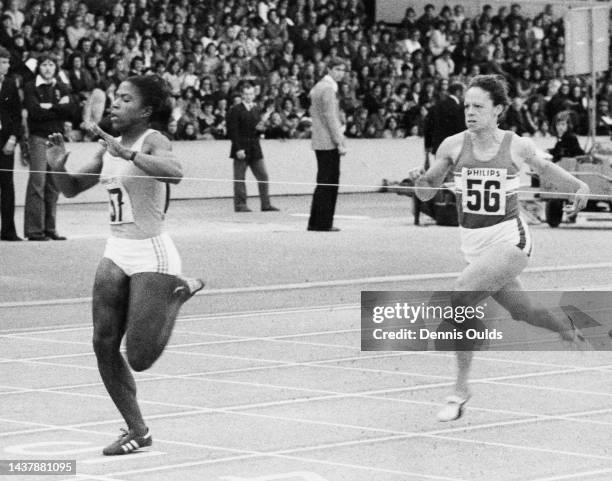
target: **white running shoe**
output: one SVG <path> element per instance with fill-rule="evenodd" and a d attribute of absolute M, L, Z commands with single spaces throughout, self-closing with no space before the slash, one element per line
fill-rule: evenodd
<path fill-rule="evenodd" d="M 462 415 L 464 410 L 463 408 L 465 404 L 466 404 L 470 397 L 469 394 L 466 398 L 462 398 L 456 395 L 451 395 L 446 398 L 446 405 L 438 412 L 437 417 L 440 422 L 446 422 L 453 421 L 459 419 Z"/>
<path fill-rule="evenodd" d="M 180 276 L 177 276 L 182 285 L 180 285 L 174 290 L 174 294 L 178 294 L 184 297 L 184 303 L 199 291 L 203 289 L 205 285 L 204 281 L 198 278 L 192 278 Z"/>

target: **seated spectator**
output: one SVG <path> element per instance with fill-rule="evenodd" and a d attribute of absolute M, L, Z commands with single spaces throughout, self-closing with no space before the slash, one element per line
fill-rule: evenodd
<path fill-rule="evenodd" d="M 557 162 L 564 157 L 574 157 L 585 153 L 580 146 L 577 138 L 573 131 L 572 116 L 569 111 L 562 111 L 557 113 L 554 119 L 553 130 L 557 139 L 555 146 L 548 151 L 553 157 L 553 162 Z"/>
<path fill-rule="evenodd" d="M 447 49 L 445 49 L 440 57 L 435 60 L 435 71 L 438 76 L 443 79 L 449 79 L 455 70 L 455 64 L 451 56 L 451 52 Z"/>
<path fill-rule="evenodd" d="M 277 112 L 273 112 L 270 117 L 264 132 L 264 138 L 269 139 L 286 139 L 290 138 L 289 129 L 285 124 L 284 126 L 281 115 Z"/>
<path fill-rule="evenodd" d="M 72 121 L 64 121 L 63 126 L 63 130 L 62 134 L 64 138 L 65 142 L 79 142 L 83 141 L 83 136 L 80 130 L 74 130 Z"/>
<path fill-rule="evenodd" d="M 88 69 L 84 68 L 82 57 L 78 54 L 73 54 L 69 60 L 69 68 L 68 77 L 69 83 L 72 89 L 72 92 L 78 96 L 80 101 L 83 102 L 88 98 L 95 85 L 94 79 Z"/>
<path fill-rule="evenodd" d="M 532 130 L 525 113 L 526 109 L 522 99 L 519 97 L 514 97 L 508 109 L 502 122 L 502 128 L 513 131 L 519 136 L 530 135 L 534 133 Z"/>
<path fill-rule="evenodd" d="M 404 130 L 400 128 L 397 118 L 392 116 L 387 119 L 382 135 L 382 138 L 403 138 L 406 136 Z"/>
<path fill-rule="evenodd" d="M 436 57 L 440 56 L 445 50 L 450 49 L 451 45 L 446 32 L 446 23 L 440 19 L 435 25 L 430 37 L 429 42 L 429 49 L 432 54 Z"/>
<path fill-rule="evenodd" d="M 178 139 L 183 140 L 193 141 L 198 139 L 198 133 L 195 124 L 192 122 L 188 122 L 184 124 L 183 128 L 179 130 L 179 134 Z"/>
<path fill-rule="evenodd" d="M 207 139 L 211 139 L 215 138 L 214 131 L 215 126 L 218 120 L 214 114 L 213 109 L 213 104 L 209 101 L 204 101 L 202 107 L 198 113 L 197 118 L 200 133 Z"/>
<path fill-rule="evenodd" d="M 174 119 L 171 119 L 167 125 L 166 130 L 164 133 L 168 139 L 172 141 L 176 140 L 180 140 L 178 138 L 178 121 Z"/>
<path fill-rule="evenodd" d="M 80 15 L 76 15 L 72 23 L 66 27 L 66 33 L 70 47 L 73 49 L 76 49 L 80 40 L 89 34 L 89 29 L 84 22 L 84 18 Z"/>
<path fill-rule="evenodd" d="M 363 138 L 370 139 L 374 139 L 381 138 L 383 133 L 378 131 L 376 126 L 372 123 L 368 122 L 365 127 L 363 134 Z"/>

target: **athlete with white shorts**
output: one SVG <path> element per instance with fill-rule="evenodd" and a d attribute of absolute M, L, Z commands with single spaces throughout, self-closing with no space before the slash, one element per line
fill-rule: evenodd
<path fill-rule="evenodd" d="M 169 92 L 163 80 L 156 76 L 133 76 L 121 83 L 111 109 L 111 124 L 121 135 L 115 138 L 102 131 L 97 125 L 91 127 L 92 132 L 100 136 L 102 148 L 91 161 L 75 172 L 67 174 L 65 165 L 68 155 L 60 133 L 49 135 L 47 156 L 59 187 L 66 197 L 72 197 L 100 182 L 108 190 L 111 234 L 97 270 L 93 290 L 93 343 L 100 373 L 107 390 L 127 424 L 128 430 L 102 451 L 106 455 L 127 454 L 152 444 L 151 435 L 143 419 L 136 398 L 136 387 L 132 373 L 120 352 L 121 338 L 126 337 L 127 362 L 136 371 L 146 370 L 161 356 L 170 336 L 181 305 L 204 286 L 201 280 L 181 277 L 181 260 L 172 240 L 162 229 L 167 203 L 167 183 L 179 183 L 182 176 L 181 167 L 173 153 L 170 141 L 159 132 L 150 128 L 152 122 L 166 123 L 171 111 Z"/>
<path fill-rule="evenodd" d="M 475 306 L 490 295 L 516 319 L 560 333 L 563 339 L 572 340 L 576 337 L 571 323 L 555 318 L 548 310 L 533 304 L 525 292 L 518 278 L 527 265 L 532 249 L 531 237 L 526 223 L 520 218 L 517 190 L 519 186 L 519 173 L 524 163 L 563 192 L 575 192 L 573 208 L 576 212 L 584 208 L 588 199 L 589 190 L 587 185 L 561 168 L 539 156 L 532 140 L 498 128 L 499 119 L 509 102 L 505 79 L 494 75 L 481 75 L 473 78 L 468 87 L 465 97 L 465 115 L 467 130 L 445 139 L 436 153 L 436 161 L 416 182 L 416 194 L 423 202 L 431 199 L 442 184 L 449 170 L 454 172 L 461 239 L 461 247 L 468 264 L 455 283 L 451 301 L 453 306 Z M 454 392 L 438 415 L 439 421 L 451 421 L 459 418 L 469 397 L 468 380 L 474 346 L 457 342 L 455 346 L 458 365 L 458 373 Z"/>

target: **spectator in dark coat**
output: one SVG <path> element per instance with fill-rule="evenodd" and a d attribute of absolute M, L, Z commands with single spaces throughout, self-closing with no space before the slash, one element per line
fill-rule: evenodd
<path fill-rule="evenodd" d="M 249 167 L 258 181 L 258 185 L 262 211 L 277 211 L 280 210 L 270 204 L 268 188 L 268 176 L 263 159 L 263 155 L 259 140 L 261 133 L 264 129 L 260 108 L 254 104 L 255 95 L 253 85 L 244 83 L 241 90 L 242 102 L 231 107 L 227 115 L 227 129 L 231 144 L 230 156 L 233 160 L 234 180 L 234 207 L 236 212 L 251 212 L 247 205 L 247 195 L 245 181 L 246 168 Z"/>
<path fill-rule="evenodd" d="M 425 154 L 426 158 L 425 163 L 425 169 L 429 168 L 429 158 L 430 154 L 435 155 L 439 146 L 445 138 L 460 132 L 466 129 L 463 104 L 464 84 L 457 82 L 453 82 L 449 87 L 449 95 L 435 103 L 428 113 L 425 120 L 424 133 Z M 417 196 L 413 196 L 413 206 L 414 224 L 418 225 L 421 211 L 434 218 L 435 212 L 434 205 L 438 196 L 427 202 L 420 201 Z M 440 191 L 438 195 L 445 195 L 444 191 Z"/>
<path fill-rule="evenodd" d="M 20 133 L 21 121 L 21 102 L 16 85 L 13 79 L 6 76 L 10 66 L 10 51 L 0 46 L 0 173 L 0 203 L 1 221 L 0 240 L 11 241 L 18 241 L 22 240 L 17 234 L 14 222 L 15 200 L 13 179 L 14 157 L 15 146 Z"/>
<path fill-rule="evenodd" d="M 30 241 L 65 240 L 56 230 L 56 206 L 59 192 L 52 176 L 48 169 L 46 154 L 47 137 L 53 133 L 62 131 L 64 121 L 73 119 L 78 107 L 73 101 L 69 87 L 56 79 L 57 67 L 55 58 L 43 54 L 38 60 L 36 79 L 24 86 L 24 104 L 28 114 L 29 147 L 30 151 L 30 173 L 26 194 L 24 228 L 24 234 Z"/>
<path fill-rule="evenodd" d="M 444 139 L 449 136 L 462 131 L 466 129 L 463 108 L 463 99 L 464 85 L 460 83 L 452 83 L 449 87 L 449 95 L 435 103 L 429 112 L 426 120 L 424 136 L 425 148 L 427 153 L 435 154 L 439 146 Z"/>
<path fill-rule="evenodd" d="M 555 145 L 549 152 L 553 157 L 553 162 L 557 162 L 564 157 L 573 157 L 586 154 L 580 146 L 577 137 L 573 131 L 573 125 L 571 111 L 561 111 L 554 117 L 553 130 L 557 136 L 557 141 Z"/>

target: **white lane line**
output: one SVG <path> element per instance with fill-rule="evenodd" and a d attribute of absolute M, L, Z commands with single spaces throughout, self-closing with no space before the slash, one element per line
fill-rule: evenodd
<path fill-rule="evenodd" d="M 363 284 L 384 283 L 405 282 L 454 278 L 458 277 L 461 272 L 445 272 L 441 273 L 384 276 L 378 276 L 328 281 L 319 281 L 258 286 L 213 289 L 203 290 L 197 293 L 196 296 L 212 296 L 226 294 L 251 293 L 273 291 L 284 291 L 325 287 L 345 286 Z M 527 268 L 522 273 L 534 273 L 555 272 L 612 268 L 612 262 L 604 263 L 590 263 L 559 266 L 546 266 Z M 74 304 L 91 302 L 91 297 L 76 298 L 0 303 L 0 308 Z"/>
<path fill-rule="evenodd" d="M 334 217 L 335 219 L 360 220 L 368 220 L 372 218 L 370 216 L 358 215 L 347 215 L 335 214 Z M 310 217 L 310 214 L 306 213 L 292 213 L 294 214 L 290 214 L 290 216 L 303 218 L 306 217 Z"/>
<path fill-rule="evenodd" d="M 528 481 L 560 481 L 571 480 L 579 478 L 583 478 L 595 476 L 603 474 L 612 474 L 612 468 L 603 469 L 574 473 L 559 475 L 542 478 L 535 478 Z M 604 478 L 599 478 L 609 480 L 611 476 L 607 476 Z"/>
<path fill-rule="evenodd" d="M 323 311 L 339 311 L 356 309 L 360 309 L 360 304 L 352 304 L 339 304 L 319 305 L 306 307 L 282 308 L 274 308 L 255 310 L 212 313 L 208 314 L 184 315 L 179 317 L 176 322 L 178 323 L 198 321 L 248 318 L 260 316 L 289 314 L 296 313 L 307 313 Z M 49 328 L 34 327 L 24 328 L 12 328 L 0 330 L 0 336 L 4 336 L 14 334 L 39 334 L 87 330 L 93 330 L 93 325 L 89 322 L 87 324 L 81 323 L 77 323 L 60 325 Z"/>
<path fill-rule="evenodd" d="M 395 435 L 378 438 L 363 439 L 322 444 L 278 451 L 259 453 L 258 457 L 285 457 L 291 459 L 329 465 L 357 468 L 379 472 L 390 472 L 384 468 L 328 461 L 298 455 L 302 453 L 312 451 L 327 450 L 335 448 L 340 448 L 393 441 L 400 441 L 417 437 L 424 437 L 436 439 L 445 439 L 444 433 L 460 431 L 471 431 L 475 429 L 490 428 L 529 423 L 533 420 L 519 420 L 456 428 L 443 429 L 424 433 L 411 432 L 400 435 Z M 109 473 L 110 476 L 118 476 L 163 471 L 186 467 L 191 467 L 209 465 L 209 460 L 192 462 L 172 464 L 150 468 L 146 468 Z M 585 453 L 578 453 L 540 448 L 532 448 L 521 445 L 511 445 L 503 447 L 519 450 L 541 452 L 560 455 L 582 457 L 600 460 L 612 460 L 612 457 L 592 455 Z M 391 471 L 396 474 L 419 476 L 425 479 L 430 479 L 427 475 L 403 471 Z M 462 442 L 463 438 L 450 437 L 453 442 Z M 432 479 L 442 479 L 438 476 Z M 497 443 L 490 443 L 490 445 L 497 445 Z M 220 460 L 211 460 L 215 463 Z"/>
<path fill-rule="evenodd" d="M 173 445 L 190 447 L 211 450 L 223 451 L 240 454 L 238 455 L 190 463 L 183 463 L 171 465 L 167 464 L 154 469 L 146 468 L 143 470 L 130 470 L 132 471 L 143 472 L 164 471 L 170 469 L 174 469 L 193 466 L 202 466 L 221 463 L 228 463 L 233 461 L 266 457 L 291 459 L 303 461 L 299 456 L 277 455 L 273 453 L 243 449 L 230 448 L 180 441 L 167 440 L 156 438 L 156 442 L 164 443 Z M 82 433 L 89 433 L 99 435 L 105 435 L 107 434 L 97 431 L 75 428 L 68 426 L 60 426 L 41 423 L 29 423 L 46 427 L 45 430 L 64 430 Z M 441 477 L 401 471 L 393 472 L 400 474 L 423 477 L 425 479 L 453 481 L 465 481 L 455 478 Z M 373 470 L 379 472 L 388 472 L 382 468 L 377 468 L 366 466 L 355 465 L 354 467 L 360 469 Z M 348 466 L 350 465 L 339 463 L 332 463 L 320 460 L 319 464 L 330 464 L 340 466 Z M 111 474 L 108 476 L 116 476 L 117 474 Z"/>
<path fill-rule="evenodd" d="M 303 402 L 307 403 L 315 401 L 347 398 L 351 397 L 373 399 L 389 402 L 397 402 L 426 405 L 439 405 L 439 403 L 424 402 L 384 397 L 381 395 L 425 389 L 435 385 L 414 386 L 410 388 L 388 389 L 348 393 L 341 393 L 334 391 L 318 390 L 302 388 L 300 390 L 323 395 L 294 399 L 259 403 L 221 408 L 208 408 L 207 412 L 217 412 L 230 413 L 242 415 L 239 411 L 265 407 L 275 407 Z M 487 409 L 481 408 L 472 408 L 472 409 L 486 412 L 510 414 L 517 416 L 526 416 L 535 417 L 542 420 L 557 419 L 579 423 L 583 420 L 572 417 L 579 414 L 573 413 L 563 416 L 554 416 L 531 413 Z M 176 376 L 166 376 L 165 378 L 175 379 L 175 378 L 215 382 L 290 390 L 296 388 L 257 383 Z M 106 399 L 105 395 L 99 395 L 58 391 L 53 389 L 32 389 L 24 390 L 28 392 L 41 392 L 101 399 Z M 143 404 L 161 405 L 167 407 L 198 410 L 203 408 L 199 406 L 143 400 Z M 267 415 L 252 413 L 244 413 L 245 415 L 257 417 L 266 417 Z M 601 424 L 595 421 L 587 420 L 589 424 Z M 313 421 L 303 420 L 299 422 L 313 423 Z M 274 420 L 283 418 L 278 416 L 273 416 Z M 525 374 L 512 377 L 527 377 Z M 298 421 L 297 419 L 289 418 L 289 420 Z M 453 383 L 444 383 L 448 386 Z M 12 386 L 0 386 L 9 388 Z M 602 412 L 598 409 L 597 414 Z M 360 427 L 357 429 L 366 429 Z"/>
<path fill-rule="evenodd" d="M 282 340 L 294 338 L 343 333 L 359 333 L 361 329 L 343 329 L 341 330 L 317 331 L 275 336 L 259 336 L 255 337 L 239 336 L 207 332 L 203 335 L 213 337 L 230 338 L 238 342 L 278 340 Z M 572 368 L 572 365 L 531 361 L 493 357 L 486 357 L 479 353 L 478 359 L 491 362 L 546 367 L 553 367 Z M 87 352 L 63 355 L 52 355 L 28 358 L 0 358 L 1 363 L 70 358 L 91 355 L 91 350 Z M 388 354 L 379 357 L 387 357 L 404 355 L 450 357 L 449 353 L 429 351 L 407 351 L 403 353 Z M 170 344 L 167 349 L 202 346 L 221 343 L 218 341 L 203 341 L 198 343 Z M 351 346 L 322 343 L 312 343 L 312 345 L 327 347 L 349 348 Z M 175 329 L 174 333 L 203 334 L 200 332 L 190 331 Z M 66 331 L 91 330 L 91 326 L 86 327 L 66 329 Z M 63 330 L 49 330 L 37 332 L 35 334 L 50 332 L 50 333 L 63 332 Z M 203 320 L 208 318 L 191 318 L 186 321 Z M 310 345 L 311 343 L 301 340 L 298 344 Z M 364 356 L 346 360 L 368 359 Z M 25 337 L 43 342 L 46 339 Z M 7 334 L 0 337 L 9 338 L 15 335 Z M 266 369 L 266 366 L 246 369 Z M 599 366 L 593 366 L 593 370 L 600 370 Z M 280 360 L 277 364 L 288 365 Z M 221 372 L 234 372 L 234 370 L 218 371 Z M 609 368 L 601 368 L 601 370 L 606 370 Z M 54 340 L 60 343 L 64 341 Z M 65 341 L 69 343 L 74 341 Z M 389 371 L 393 373 L 398 371 Z"/>
<path fill-rule="evenodd" d="M 235 356 L 216 355 L 205 353 L 192 353 L 194 352 L 168 349 L 167 351 L 193 356 L 208 357 L 266 363 L 271 366 L 258 366 L 228 370 L 232 372 L 246 372 L 283 367 L 293 367 L 312 366 L 325 369 L 351 370 L 380 373 L 389 373 L 389 370 L 344 366 L 329 366 L 325 364 L 333 362 L 402 356 L 406 353 L 395 353 L 370 356 L 362 356 L 321 360 L 300 362 L 291 362 Z M 475 378 L 473 382 L 488 383 L 496 382 L 502 386 L 504 381 L 511 380 L 590 371 L 599 371 L 612 367 L 612 364 L 603 366 L 579 368 L 574 366 L 559 370 L 541 371 L 533 373 L 498 376 L 490 378 Z M 424 377 L 430 379 L 443 379 L 443 382 L 423 384 L 406 388 L 399 388 L 401 392 L 431 389 L 452 386 L 451 376 L 444 376 L 406 372 L 390 371 L 391 374 L 403 375 L 417 377 Z M 146 379 L 141 379 L 141 383 L 151 377 L 155 380 L 161 379 L 186 379 L 214 375 L 217 371 L 208 371 L 201 373 L 192 373 L 180 375 L 158 375 L 146 372 L 140 374 Z M 28 363 L 71 368 L 83 369 L 97 371 L 94 367 L 38 361 L 24 361 Z M 570 392 L 578 394 L 603 396 L 610 397 L 612 393 L 565 389 L 565 392 Z M 559 391 L 559 389 L 545 386 L 537 386 L 539 390 Z M 518 384 L 522 388 L 527 389 L 534 387 L 528 384 Z M 210 381 L 221 382 L 221 380 L 210 377 Z M 292 389 L 282 385 L 281 389 Z M 383 390 L 389 393 L 394 390 Z M 222 373 L 228 373 L 227 369 Z M 0 392 L 0 396 L 6 393 Z"/>

